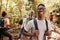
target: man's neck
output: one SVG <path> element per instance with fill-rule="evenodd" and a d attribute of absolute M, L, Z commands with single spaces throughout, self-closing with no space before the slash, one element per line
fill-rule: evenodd
<path fill-rule="evenodd" d="M 6 18 L 8 17 L 3 17 Z"/>
<path fill-rule="evenodd" d="M 38 17 L 39 20 L 44 20 L 44 17 Z"/>

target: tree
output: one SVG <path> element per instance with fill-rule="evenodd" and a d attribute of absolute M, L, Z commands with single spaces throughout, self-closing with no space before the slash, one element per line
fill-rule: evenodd
<path fill-rule="evenodd" d="M 34 11 L 34 16 L 36 16 L 36 12 L 37 14 L 36 9 L 37 1 L 35 0 L 29 0 L 27 1 L 32 2 L 32 5 L 31 6 Z"/>
<path fill-rule="evenodd" d="M 2 6 L 2 0 L 0 0 L 0 14 L 1 14 L 1 9 L 3 8 L 1 7 Z M 0 15 L 0 16 L 2 16 Z"/>
<path fill-rule="evenodd" d="M 57 6 L 55 3 L 56 9 L 52 11 L 55 13 L 56 19 L 56 23 L 59 24 L 60 24 L 60 5 L 57 4 Z"/>

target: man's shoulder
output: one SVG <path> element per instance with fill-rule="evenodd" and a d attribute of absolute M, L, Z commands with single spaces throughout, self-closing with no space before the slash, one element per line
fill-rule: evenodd
<path fill-rule="evenodd" d="M 3 18 L 8 20 L 10 18 Z"/>
<path fill-rule="evenodd" d="M 48 24 L 48 26 L 51 26 L 51 24 L 50 20 L 47 20 Z"/>
<path fill-rule="evenodd" d="M 48 23 L 51 23 L 50 20 L 47 20 Z"/>
<path fill-rule="evenodd" d="M 28 23 L 33 24 L 34 24 L 34 20 L 38 21 L 36 20 L 38 19 L 33 19 L 29 21 L 28 22 Z"/>
<path fill-rule="evenodd" d="M 35 19 L 37 21 L 39 19 L 36 18 L 29 21 L 30 22 L 34 22 Z"/>
<path fill-rule="evenodd" d="M 9 18 L 5 18 L 4 20 L 9 20 Z"/>

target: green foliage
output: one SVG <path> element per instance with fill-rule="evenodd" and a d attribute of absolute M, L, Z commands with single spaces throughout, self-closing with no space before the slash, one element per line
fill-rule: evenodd
<path fill-rule="evenodd" d="M 55 15 L 56 17 L 56 23 L 59 24 L 60 24 L 60 15 Z"/>
<path fill-rule="evenodd" d="M 54 8 L 53 12 L 55 13 L 56 21 L 54 21 L 58 24 L 60 24 L 60 4 L 57 4 L 57 3 L 52 6 Z"/>
<path fill-rule="evenodd" d="M 35 1 L 33 0 L 27 0 L 33 2 Z"/>

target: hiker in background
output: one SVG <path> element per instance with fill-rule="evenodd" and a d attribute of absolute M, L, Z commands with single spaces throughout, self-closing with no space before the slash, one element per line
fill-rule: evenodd
<path fill-rule="evenodd" d="M 9 40 L 12 40 L 12 35 L 8 32 L 6 28 L 9 28 L 7 27 L 11 25 L 10 24 L 7 13 L 4 11 L 2 12 L 3 24 L 1 25 L 1 29 L 3 30 L 0 30 L 0 34 L 5 36 L 9 37 Z"/>
<path fill-rule="evenodd" d="M 46 40 L 46 36 L 50 36 L 51 34 L 51 30 L 52 30 L 50 21 L 45 19 L 45 13 L 46 9 L 44 4 L 39 4 L 37 8 L 37 18 L 32 20 L 28 22 L 26 26 L 24 28 L 24 33 L 23 31 L 24 35 L 29 36 L 36 37 L 37 39 L 38 40 Z M 32 33 L 28 33 L 28 32 L 32 27 L 33 31 L 32 29 L 33 32 Z M 36 40 L 35 37 L 34 39 Z"/>
<path fill-rule="evenodd" d="M 31 13 L 29 15 L 29 20 L 32 20 L 33 18 L 33 11 L 31 11 Z"/>
<path fill-rule="evenodd" d="M 25 14 L 23 20 L 23 25 L 26 26 L 27 20 L 27 16 Z"/>
<path fill-rule="evenodd" d="M 54 16 L 52 12 L 50 12 L 50 14 L 49 19 L 52 24 L 53 22 L 53 18 Z"/>
<path fill-rule="evenodd" d="M 18 36 L 18 40 L 21 40 L 21 36 L 23 33 L 24 27 L 26 26 L 27 18 L 25 14 L 24 18 L 23 18 L 19 21 L 19 25 L 21 25 L 21 28 Z"/>

